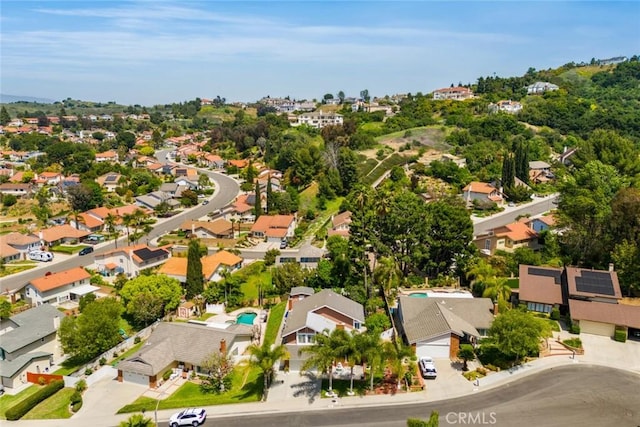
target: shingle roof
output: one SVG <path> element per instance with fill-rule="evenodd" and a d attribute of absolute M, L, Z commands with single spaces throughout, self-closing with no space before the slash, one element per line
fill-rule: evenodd
<path fill-rule="evenodd" d="M 79 230 L 72 226 L 68 224 L 64 224 L 62 225 L 56 226 L 45 229 L 42 230 L 42 239 L 47 243 L 54 242 L 63 238 L 70 238 L 77 239 L 88 236 L 91 232 L 84 230 Z"/>
<path fill-rule="evenodd" d="M 487 298 L 417 298 L 406 296 L 400 296 L 399 303 L 403 320 L 403 328 L 410 344 L 425 340 L 448 333 L 454 333 L 459 336 L 470 335 L 479 336 L 477 329 L 488 329 L 493 321 L 493 315 L 491 311 L 493 307 L 492 301 Z"/>
<path fill-rule="evenodd" d="M 40 359 L 49 358 L 53 355 L 51 353 L 43 352 L 34 352 L 21 355 L 10 361 L 4 360 L 0 361 L 0 377 L 9 378 L 13 377 L 16 374 L 22 369 L 29 364 L 35 359 Z"/>
<path fill-rule="evenodd" d="M 636 328 L 640 329 L 640 306 L 636 306 L 621 304 L 616 304 L 593 301 L 586 301 L 573 299 L 569 299 L 569 308 L 572 320 L 586 320 Z"/>
<path fill-rule="evenodd" d="M 542 303 L 547 304 L 562 304 L 563 300 L 561 282 L 562 268 L 538 267 L 521 264 L 519 267 L 519 298 L 521 301 Z"/>
<path fill-rule="evenodd" d="M 323 307 L 327 307 L 332 309 L 362 323 L 364 322 L 364 309 L 362 305 L 348 298 L 338 294 L 327 288 L 296 303 L 292 309 L 288 316 L 287 323 L 282 333 L 283 336 L 305 327 L 307 319 L 307 314 Z"/>
<path fill-rule="evenodd" d="M 172 362 L 177 361 L 198 365 L 208 356 L 214 352 L 218 352 L 220 348 L 220 341 L 224 339 L 229 350 L 238 336 L 252 337 L 251 327 L 245 326 L 223 329 L 212 328 L 200 325 L 180 323 L 168 323 L 162 322 L 157 326 L 139 352 L 118 364 L 117 369 L 129 372 L 133 372 L 148 375 L 158 374 Z"/>
<path fill-rule="evenodd" d="M 0 347 L 10 354 L 15 351 L 56 332 L 57 326 L 54 320 L 56 318 L 60 319 L 65 316 L 54 307 L 48 304 L 44 304 L 30 309 L 11 317 L 10 320 L 16 327 L 12 330 L 5 333 L 1 336 L 0 343 Z"/>
<path fill-rule="evenodd" d="M 314 289 L 310 287 L 299 286 L 297 287 L 292 287 L 289 293 L 290 296 L 303 295 L 312 295 L 315 293 Z"/>

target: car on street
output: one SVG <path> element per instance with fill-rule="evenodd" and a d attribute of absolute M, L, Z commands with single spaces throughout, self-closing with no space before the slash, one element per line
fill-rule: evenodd
<path fill-rule="evenodd" d="M 202 205 L 207 205 L 209 202 L 209 200 L 204 200 L 202 203 Z"/>
<path fill-rule="evenodd" d="M 85 247 L 79 251 L 79 255 L 82 256 L 86 255 L 90 253 L 94 252 L 94 248 L 92 247 Z"/>
<path fill-rule="evenodd" d="M 424 379 L 435 379 L 437 376 L 437 370 L 434 363 L 432 357 L 425 356 L 420 358 L 419 364 L 420 371 Z"/>
<path fill-rule="evenodd" d="M 53 254 L 50 252 L 39 250 L 33 250 L 28 253 L 28 256 L 30 260 L 48 262 L 53 260 Z"/>
<path fill-rule="evenodd" d="M 206 419 L 206 411 L 201 408 L 190 408 L 174 414 L 170 417 L 169 422 L 169 427 L 192 426 L 196 427 L 204 423 Z"/>

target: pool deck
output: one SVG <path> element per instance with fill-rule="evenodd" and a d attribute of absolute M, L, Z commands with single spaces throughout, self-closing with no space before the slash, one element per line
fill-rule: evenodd
<path fill-rule="evenodd" d="M 244 307 L 233 311 L 229 313 L 222 313 L 215 315 L 211 317 L 206 320 L 207 323 L 222 324 L 227 323 L 236 322 L 238 315 L 245 313 L 253 313 L 257 314 L 256 319 L 259 319 L 262 309 L 258 308 L 248 307 Z M 254 318 L 254 325 L 256 322 Z"/>

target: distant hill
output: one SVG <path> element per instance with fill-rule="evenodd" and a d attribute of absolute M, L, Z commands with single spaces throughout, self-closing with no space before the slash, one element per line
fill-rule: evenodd
<path fill-rule="evenodd" d="M 0 94 L 0 103 L 28 102 L 38 103 L 45 104 L 50 104 L 56 101 L 50 99 L 44 98 L 40 98 L 28 96 L 12 95 L 4 94 Z"/>

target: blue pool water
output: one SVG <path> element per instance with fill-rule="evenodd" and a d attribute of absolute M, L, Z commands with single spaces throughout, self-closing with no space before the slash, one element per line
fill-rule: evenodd
<path fill-rule="evenodd" d="M 254 320 L 257 316 L 257 314 L 255 313 L 247 312 L 241 314 L 237 316 L 236 321 L 236 323 L 241 324 L 249 325 L 253 325 Z"/>
<path fill-rule="evenodd" d="M 410 297 L 417 298 L 426 298 L 429 296 L 425 293 L 421 293 L 419 292 L 417 293 L 413 293 L 409 295 Z"/>

